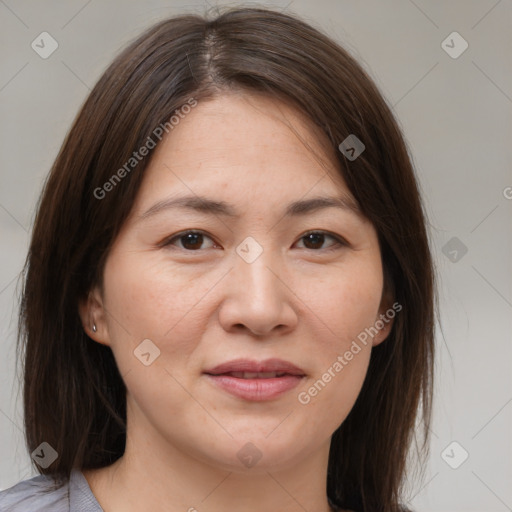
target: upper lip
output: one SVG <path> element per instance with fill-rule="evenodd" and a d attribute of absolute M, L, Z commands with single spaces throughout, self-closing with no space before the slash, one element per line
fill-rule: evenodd
<path fill-rule="evenodd" d="M 291 363 L 281 359 L 273 358 L 262 361 L 258 361 L 246 359 L 238 359 L 225 362 L 205 371 L 206 374 L 217 375 L 235 372 L 249 372 L 254 373 L 279 372 L 294 375 L 304 376 L 306 374 L 302 369 Z"/>

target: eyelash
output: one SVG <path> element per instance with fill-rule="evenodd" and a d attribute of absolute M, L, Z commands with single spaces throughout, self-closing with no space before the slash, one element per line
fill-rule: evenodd
<path fill-rule="evenodd" d="M 313 230 L 305 233 L 298 239 L 300 240 L 312 234 L 324 235 L 334 240 L 336 244 L 326 249 L 309 249 L 310 251 L 317 252 L 327 252 L 336 250 L 349 244 L 341 237 L 333 234 L 327 231 L 317 230 Z M 215 243 L 215 241 L 206 233 L 200 230 L 186 230 L 170 237 L 163 241 L 159 246 L 166 247 L 173 246 L 173 241 L 178 240 L 189 234 L 199 234 L 208 237 Z M 177 249 L 190 253 L 201 252 L 201 249 L 193 250 L 177 247 Z"/>

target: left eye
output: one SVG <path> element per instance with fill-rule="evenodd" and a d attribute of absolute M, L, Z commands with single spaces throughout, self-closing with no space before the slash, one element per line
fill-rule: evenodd
<path fill-rule="evenodd" d="M 324 250 L 332 250 L 347 244 L 342 239 L 336 236 L 330 234 L 323 231 L 313 231 L 308 233 L 307 233 L 300 238 L 301 239 L 307 240 L 307 244 L 311 244 L 315 247 L 305 247 L 311 249 L 318 249 L 318 245 L 323 245 L 323 241 L 327 238 L 333 239 L 335 243 L 326 249 Z"/>
<path fill-rule="evenodd" d="M 189 251 L 196 251 L 200 249 L 205 238 L 213 241 L 209 236 L 202 232 L 198 231 L 186 231 L 174 236 L 162 244 L 165 246 L 175 245 L 174 241 L 181 241 L 181 246 L 179 248 Z M 347 244 L 340 238 L 323 231 L 312 231 L 303 235 L 299 240 L 304 240 L 308 244 L 312 245 L 314 247 L 304 247 L 307 249 L 316 250 L 321 249 L 326 238 L 334 239 L 334 244 L 327 248 L 322 248 L 325 250 L 331 250 Z"/>

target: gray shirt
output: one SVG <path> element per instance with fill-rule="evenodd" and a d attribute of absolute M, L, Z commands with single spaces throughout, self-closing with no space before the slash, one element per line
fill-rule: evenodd
<path fill-rule="evenodd" d="M 55 481 L 50 475 L 41 475 L 22 481 L 10 488 L 0 492 L 0 512 L 103 512 L 103 511 L 93 494 L 81 470 L 73 469 L 69 481 L 55 490 Z"/>

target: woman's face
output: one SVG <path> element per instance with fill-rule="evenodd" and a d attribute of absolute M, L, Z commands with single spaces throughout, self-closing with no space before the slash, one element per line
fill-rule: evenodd
<path fill-rule="evenodd" d="M 310 123 L 288 106 L 259 96 L 230 94 L 199 104 L 185 115 L 155 150 L 133 209 L 108 256 L 104 272 L 104 294 L 95 289 L 88 309 L 80 309 L 90 337 L 111 347 L 127 388 L 128 437 L 144 439 L 145 446 L 159 455 L 177 453 L 232 471 L 256 471 L 290 467 L 317 453 L 327 458 L 330 436 L 348 415 L 359 393 L 367 371 L 372 346 L 384 340 L 392 323 L 381 321 L 390 305 L 382 303 L 383 275 L 376 230 L 360 213 L 339 172 L 333 150 L 320 142 Z M 326 206 L 317 198 L 324 198 L 339 206 Z M 93 322 L 97 325 L 96 333 L 89 330 Z"/>

